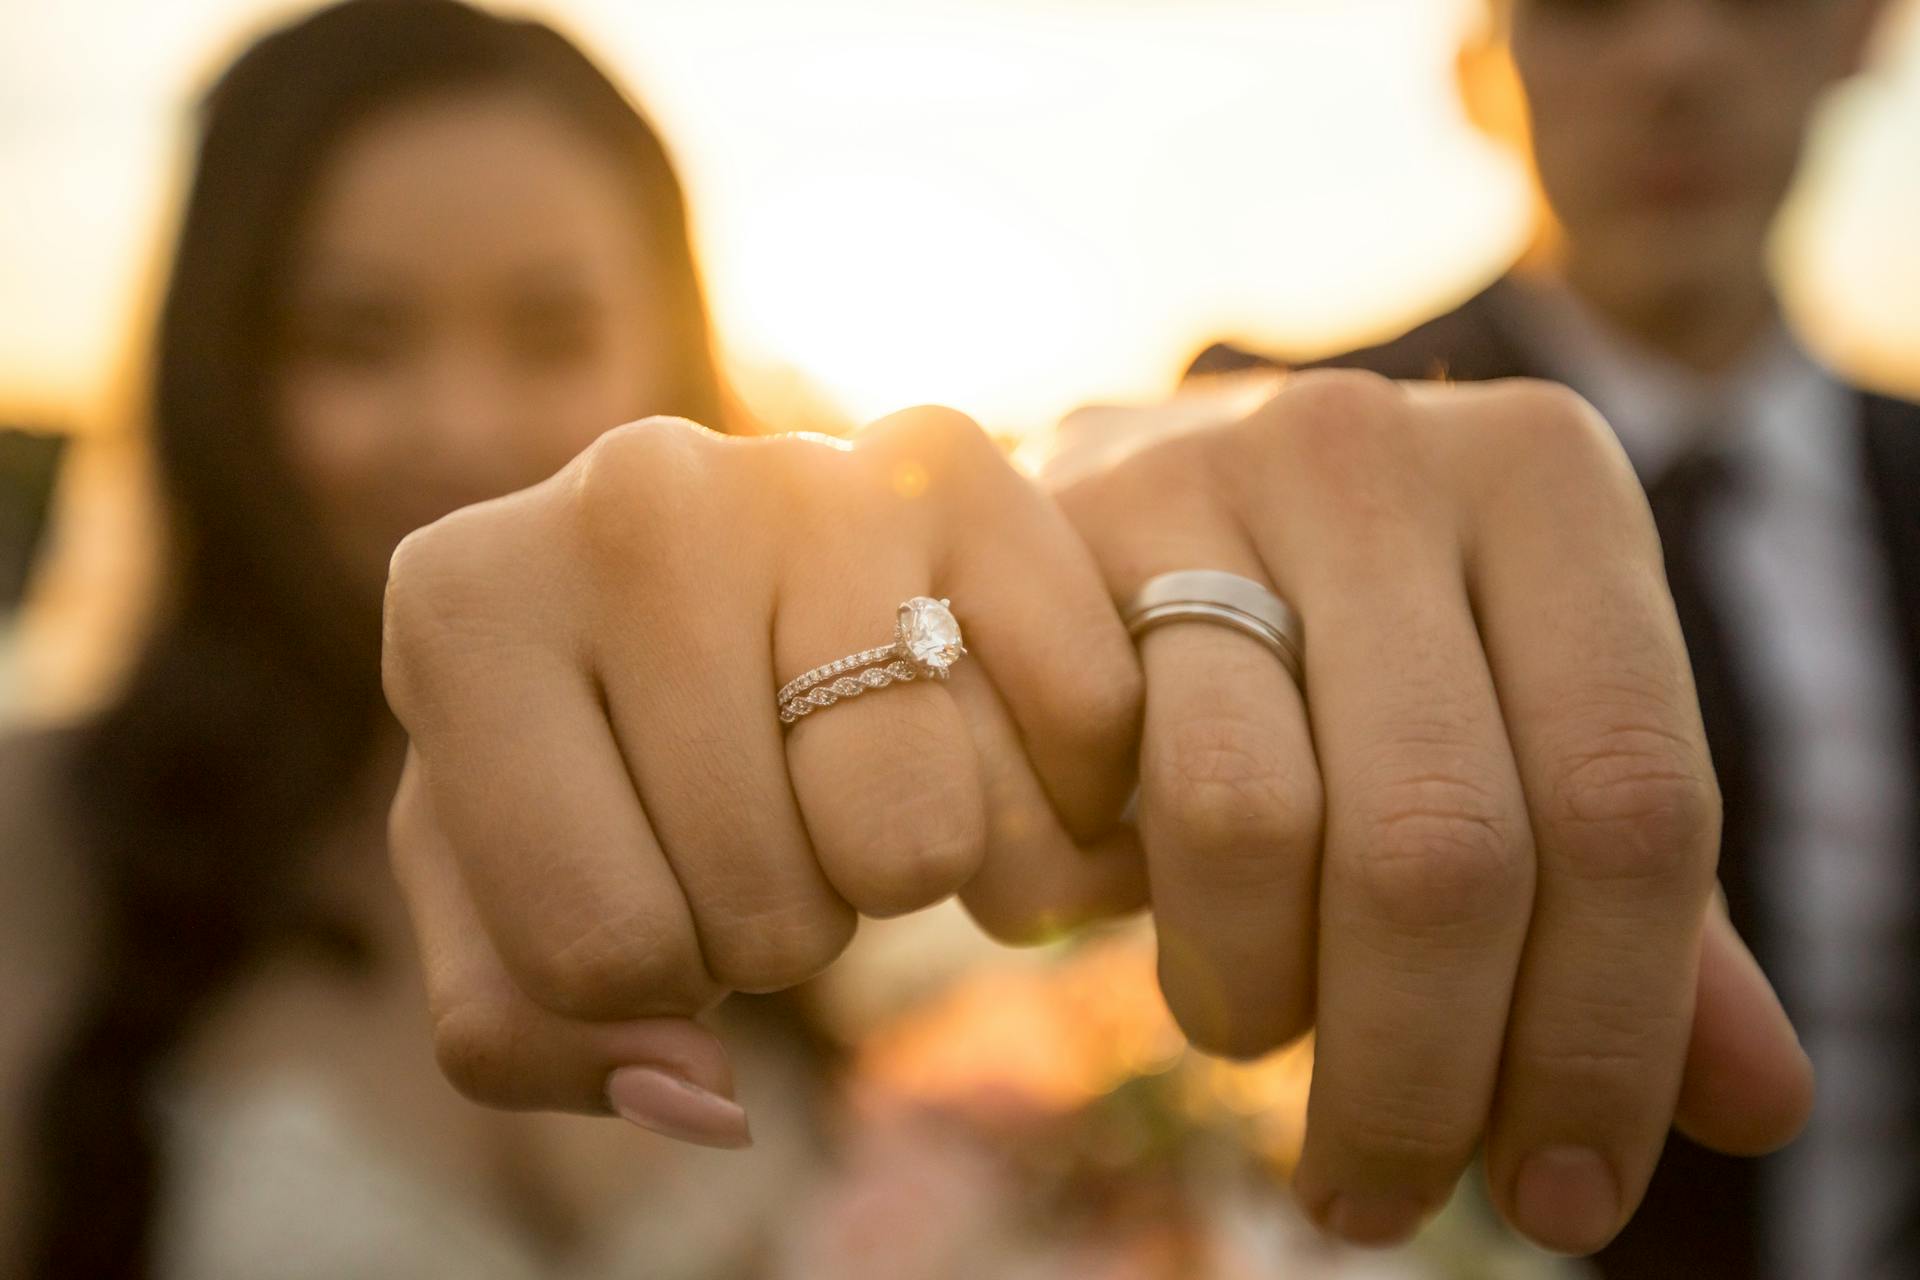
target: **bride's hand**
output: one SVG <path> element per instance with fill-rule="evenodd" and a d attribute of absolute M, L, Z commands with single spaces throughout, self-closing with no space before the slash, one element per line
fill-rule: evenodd
<path fill-rule="evenodd" d="M 1305 697 L 1263 645 L 1224 626 L 1187 622 L 1147 632 L 1141 820 L 1166 998 L 1195 1042 L 1232 1055 L 1256 1055 L 1314 1027 L 1316 1059 L 1297 1194 L 1316 1219 L 1355 1240 L 1395 1240 L 1446 1199 L 1483 1138 L 1492 1195 L 1507 1220 L 1549 1247 L 1589 1253 L 1615 1234 L 1639 1203 L 1671 1123 L 1729 1153 L 1760 1153 L 1790 1140 L 1811 1107 L 1811 1069 L 1768 985 L 1713 896 L 1721 806 L 1652 519 L 1628 463 L 1604 422 L 1571 392 L 1537 382 L 1434 389 L 1349 372 L 1300 375 L 1252 417 L 1167 438 L 1065 486 L 1058 495 L 1123 602 L 1154 574 L 1221 569 L 1268 584 L 1305 619 Z"/>
<path fill-rule="evenodd" d="M 1141 904 L 1144 872 L 1132 834 L 1116 822 L 1130 792 L 1140 697 L 1139 666 L 1091 555 L 1050 499 L 1012 469 L 975 424 L 948 411 L 920 409 L 875 425 L 850 444 L 810 437 L 729 438 L 678 420 L 653 420 L 612 430 L 546 483 L 459 511 L 407 537 L 393 557 L 385 608 L 384 687 L 412 742 L 390 822 L 391 855 L 420 937 L 441 1068 L 464 1093 L 494 1106 L 618 1112 L 675 1136 L 726 1146 L 747 1140 L 721 1047 L 690 1018 L 731 991 L 774 992 L 821 971 L 847 944 L 857 916 L 908 913 L 961 890 L 972 913 L 1001 937 L 1031 936 Z M 890 641 L 902 601 L 950 597 L 969 650 L 945 681 L 918 679 L 847 698 L 782 729 L 774 692 L 808 669 Z"/>

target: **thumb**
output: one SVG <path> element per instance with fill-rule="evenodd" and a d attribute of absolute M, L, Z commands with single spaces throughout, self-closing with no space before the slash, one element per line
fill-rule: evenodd
<path fill-rule="evenodd" d="M 1762 1156 L 1791 1142 L 1808 1121 L 1815 1097 L 1814 1069 L 1770 983 L 1729 918 L 1723 891 L 1716 885 L 1703 938 L 1694 1019 L 1675 1118 L 1675 1127 L 1698 1143 L 1730 1155 Z"/>

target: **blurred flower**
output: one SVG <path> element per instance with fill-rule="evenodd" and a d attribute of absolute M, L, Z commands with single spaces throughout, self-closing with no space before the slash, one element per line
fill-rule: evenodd
<path fill-rule="evenodd" d="M 775 1280 L 878 1280 L 1252 1280 L 1256 1277 L 1355 1280 L 1542 1279 L 1586 1275 L 1579 1264 L 1531 1248 L 1497 1222 L 1475 1177 L 1411 1244 L 1392 1250 L 1364 1250 L 1327 1239 L 1299 1211 L 1284 1187 L 1301 1151 L 1313 1058 L 1311 1034 L 1254 1063 L 1222 1062 L 1189 1048 L 1159 994 L 1152 928 L 1136 920 L 1032 952 L 979 951 L 940 924 L 916 942 L 907 927 L 889 933 L 882 950 L 894 960 L 917 954 L 920 967 L 872 966 L 873 985 L 844 984 L 835 991 L 842 1031 L 853 1030 L 852 1007 L 873 1019 L 855 1034 L 854 1063 L 841 1110 L 838 1172 L 813 1191 L 779 1248 Z"/>

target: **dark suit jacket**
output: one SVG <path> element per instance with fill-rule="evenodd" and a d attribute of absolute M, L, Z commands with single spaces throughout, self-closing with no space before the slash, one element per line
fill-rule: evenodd
<path fill-rule="evenodd" d="M 1755 1192 L 1762 1161 L 1733 1159 L 1708 1151 L 1674 1132 L 1635 1220 L 1595 1260 L 1609 1280 L 1739 1280 L 1760 1274 Z M 1896 644 L 1906 684 L 1908 721 L 1916 736 L 1914 759 L 1920 759 L 1920 406 L 1859 391 L 1857 421 L 1864 448 L 1864 485 L 1872 504 L 1896 607 Z M 1507 286 L 1497 283 L 1456 309 L 1383 344 L 1314 363 L 1318 366 L 1364 368 L 1393 378 L 1471 381 L 1542 375 L 1535 360 L 1509 329 L 1497 295 Z M 1916 1161 L 1920 1161 L 1920 1010 L 1909 1010 L 1904 1026 L 1895 1029 L 1888 1048 L 1911 1066 L 1904 1114 L 1889 1121 L 1902 1127 Z M 1920 1276 L 1920 1204 L 1908 1206 L 1902 1238 L 1890 1244 L 1890 1258 L 1872 1277 Z M 1190 374 L 1222 373 L 1282 363 L 1226 345 L 1215 345 L 1194 361 Z M 1733 795 L 1728 793 L 1722 857 L 1723 871 L 1741 857 L 1753 836 Z M 1702 709 L 1717 761 L 1724 749 L 1743 750 L 1713 730 L 1728 719 L 1707 696 L 1715 683 L 1702 672 Z M 1920 831 L 1916 831 L 1910 856 L 1920 878 Z M 1919 942 L 1908 941 L 1913 965 L 1920 970 Z M 1763 945 L 1754 946 L 1765 967 L 1776 969 Z M 1914 778 L 1915 813 L 1920 815 L 1920 777 Z"/>

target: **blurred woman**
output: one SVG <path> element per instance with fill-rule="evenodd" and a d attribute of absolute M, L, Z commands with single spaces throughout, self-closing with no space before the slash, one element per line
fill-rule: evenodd
<path fill-rule="evenodd" d="M 737 423 L 717 373 L 678 180 L 650 125 L 582 53 L 550 29 L 440 0 L 348 0 L 262 38 L 212 87 L 155 341 L 150 418 L 171 532 L 164 605 L 118 699 L 91 722 L 0 744 L 0 921 L 10 987 L 0 1011 L 0 1255 L 44 1276 L 711 1274 L 737 1271 L 753 1253 L 740 1214 L 779 1197 L 810 1150 L 807 1034 L 778 1001 L 729 1006 L 735 1043 L 767 1049 L 758 1152 L 748 1159 L 637 1138 L 623 1125 L 482 1111 L 454 1095 L 433 1063 L 412 943 L 384 861 L 384 821 L 404 741 L 380 697 L 380 599 L 390 552 L 405 533 L 451 510 L 547 477 L 610 425 L 656 412 Z M 726 1219 L 702 1218 L 700 1167 L 729 1159 Z"/>

